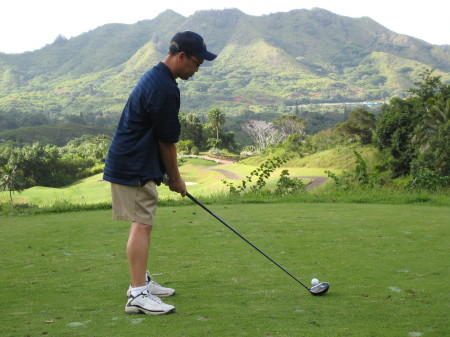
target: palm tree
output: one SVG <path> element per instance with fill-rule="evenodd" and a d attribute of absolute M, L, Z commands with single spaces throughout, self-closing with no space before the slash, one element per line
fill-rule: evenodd
<path fill-rule="evenodd" d="M 431 105 L 427 107 L 426 112 L 421 121 L 418 125 L 415 136 L 413 138 L 413 142 L 420 145 L 420 150 L 422 153 L 427 151 L 429 148 L 429 143 L 431 139 L 437 135 L 440 126 L 447 123 L 450 119 L 450 98 L 444 99 L 442 96 L 436 103 Z"/>
<path fill-rule="evenodd" d="M 207 116 L 210 124 L 216 131 L 216 136 L 217 142 L 219 139 L 219 130 L 221 126 L 225 124 L 225 115 L 219 108 L 215 108 L 209 111 Z"/>
<path fill-rule="evenodd" d="M 12 194 L 14 191 L 21 192 L 22 190 L 17 183 L 17 179 L 20 173 L 20 172 L 15 165 L 6 164 L 6 165 L 0 167 L 0 187 L 2 191 L 9 191 L 10 201 L 11 205 L 12 203 Z"/>

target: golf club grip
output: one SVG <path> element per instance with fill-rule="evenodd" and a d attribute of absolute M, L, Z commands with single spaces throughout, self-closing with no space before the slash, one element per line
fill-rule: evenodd
<path fill-rule="evenodd" d="M 228 228 L 245 241 L 264 256 L 273 263 L 277 266 L 292 278 L 299 283 L 308 290 L 310 290 L 310 288 L 304 284 L 287 270 L 256 246 L 250 241 L 245 237 L 238 232 L 210 210 L 188 192 L 186 192 L 186 196 L 192 200 L 195 203 L 201 207 Z"/>

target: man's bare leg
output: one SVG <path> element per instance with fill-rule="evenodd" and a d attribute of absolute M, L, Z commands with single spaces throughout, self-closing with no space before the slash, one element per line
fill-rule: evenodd
<path fill-rule="evenodd" d="M 134 221 L 131 225 L 126 251 L 130 270 L 131 284 L 133 288 L 141 287 L 146 285 L 145 275 L 146 275 L 148 257 L 149 251 L 150 236 L 153 226 L 142 224 Z"/>

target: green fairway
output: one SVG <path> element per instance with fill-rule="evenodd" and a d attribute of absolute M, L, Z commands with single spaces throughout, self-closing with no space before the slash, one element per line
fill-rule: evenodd
<path fill-rule="evenodd" d="M 1 293 L 0 336 L 196 336 L 306 336 L 353 336 L 357 337 L 378 336 L 449 336 L 449 244 L 449 207 L 402 205 L 277 203 L 279 204 L 211 205 L 213 211 L 301 280 L 308 284 L 313 277 L 330 282 L 330 291 L 324 297 L 315 297 L 198 206 L 160 207 L 157 213 L 157 223 L 153 232 L 150 263 L 157 282 L 177 289 L 177 294 L 165 301 L 176 306 L 176 313 L 165 316 L 125 315 L 125 293 L 129 284 L 125 248 L 129 223 L 112 220 L 110 211 L 98 211 L 0 218 Z"/>
<path fill-rule="evenodd" d="M 15 203 L 28 203 L 39 206 L 50 206 L 56 203 L 79 204 L 91 204 L 111 202 L 110 184 L 102 180 L 103 172 L 96 175 L 83 179 L 71 185 L 60 188 L 53 188 L 36 186 L 26 190 L 19 194 L 15 193 L 13 197 Z M 237 164 L 218 164 L 212 161 L 197 159 L 188 159 L 186 163 L 180 167 L 180 171 L 190 190 L 193 194 L 205 196 L 228 190 L 221 180 L 225 180 L 239 184 L 256 166 Z M 288 169 L 291 177 L 302 176 L 326 176 L 323 169 L 318 169 L 294 167 L 283 167 L 283 169 Z M 282 169 L 277 169 L 268 181 L 268 186 L 274 186 L 280 175 Z M 159 190 L 160 198 L 175 197 L 167 188 L 161 187 Z M 6 202 L 9 198 L 9 192 L 0 192 L 0 202 Z M 308 178 L 303 181 L 306 184 L 312 181 Z M 231 174 L 231 178 L 226 176 Z"/>

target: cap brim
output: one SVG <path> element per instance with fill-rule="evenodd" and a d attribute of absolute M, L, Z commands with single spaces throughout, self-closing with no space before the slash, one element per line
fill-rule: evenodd
<path fill-rule="evenodd" d="M 196 53 L 195 55 L 200 58 L 205 60 L 210 61 L 214 60 L 217 56 L 217 55 L 212 53 L 208 51 L 206 51 L 202 53 Z"/>

